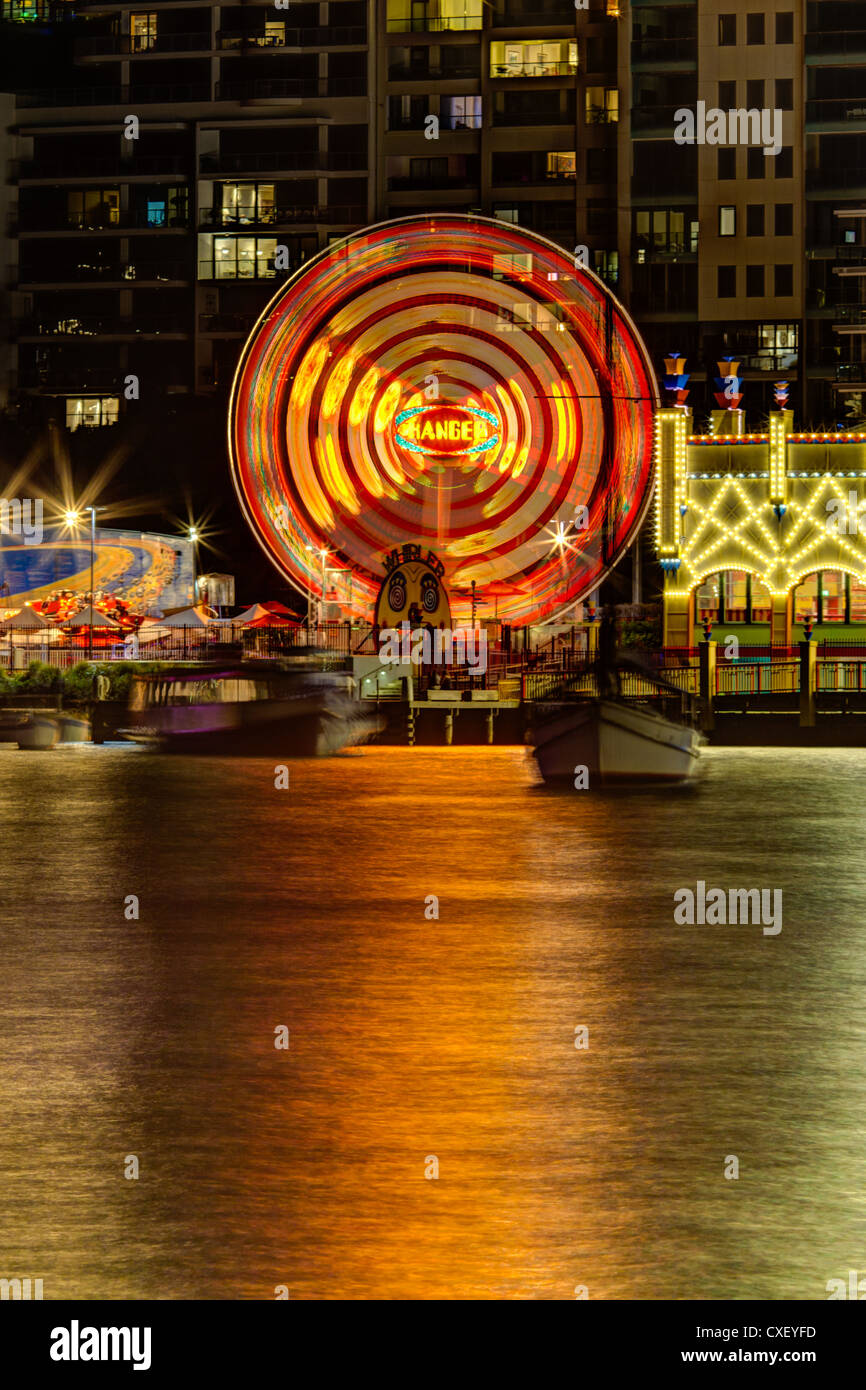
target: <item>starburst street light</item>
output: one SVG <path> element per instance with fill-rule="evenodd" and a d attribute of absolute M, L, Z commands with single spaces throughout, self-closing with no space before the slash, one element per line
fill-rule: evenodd
<path fill-rule="evenodd" d="M 105 506 L 86 505 L 79 510 L 69 509 L 64 512 L 65 524 L 72 529 L 77 529 L 82 520 L 82 511 L 90 514 L 90 591 L 89 595 L 90 617 L 90 623 L 88 627 L 88 660 L 92 660 L 93 650 L 94 585 L 95 535 L 95 517 L 97 512 L 108 510 Z"/>

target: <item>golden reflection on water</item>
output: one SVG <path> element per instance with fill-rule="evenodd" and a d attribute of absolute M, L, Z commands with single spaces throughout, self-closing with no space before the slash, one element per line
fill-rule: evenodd
<path fill-rule="evenodd" d="M 367 749 L 325 762 L 292 762 L 290 790 L 275 790 L 273 762 L 164 759 L 134 749 L 78 747 L 43 755 L 0 754 L 2 853 L 0 1168 L 3 1173 L 0 1276 L 43 1277 L 46 1298 L 271 1298 L 281 1283 L 297 1298 L 572 1298 L 579 1284 L 594 1298 L 826 1298 L 825 1282 L 861 1265 L 866 1182 L 864 1010 L 866 870 L 856 855 L 866 751 L 711 750 L 697 790 L 600 798 L 539 790 L 522 748 Z M 679 927 L 673 923 L 673 892 L 701 878 L 724 887 L 783 887 L 784 930 L 774 939 L 755 926 Z M 124 919 L 126 895 L 139 895 L 140 920 Z M 123 1179 L 127 1154 L 140 1159 L 139 1181 Z M 575 1026 L 589 1027 L 589 1051 L 574 1049 Z M 291 1029 L 288 1053 L 273 1046 L 278 1025 Z M 739 1180 L 723 1178 L 729 1154 L 739 1157 Z M 429 895 L 439 897 L 439 920 L 424 917 Z M 439 1180 L 424 1178 L 431 1156 L 438 1158 Z"/>

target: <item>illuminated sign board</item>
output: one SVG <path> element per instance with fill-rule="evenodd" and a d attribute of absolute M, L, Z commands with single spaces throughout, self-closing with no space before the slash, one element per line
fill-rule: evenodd
<path fill-rule="evenodd" d="M 394 421 L 394 441 L 402 448 L 417 453 L 439 457 L 457 457 L 489 451 L 499 443 L 500 427 L 498 419 L 492 412 L 471 406 L 442 402 L 436 402 L 429 405 L 409 408 L 399 412 Z"/>

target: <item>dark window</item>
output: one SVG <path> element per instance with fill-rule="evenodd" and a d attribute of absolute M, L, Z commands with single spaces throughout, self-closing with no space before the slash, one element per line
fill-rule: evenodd
<path fill-rule="evenodd" d="M 747 297 L 762 297 L 764 294 L 764 265 L 747 265 L 746 270 L 746 293 Z"/>
<path fill-rule="evenodd" d="M 726 14 L 724 15 L 719 15 L 719 46 L 732 46 L 736 44 L 736 14 Z"/>
<path fill-rule="evenodd" d="M 736 265 L 720 265 L 717 269 L 717 278 L 718 298 L 731 298 L 736 296 Z"/>
<path fill-rule="evenodd" d="M 776 44 L 789 44 L 793 43 L 794 31 L 794 17 L 793 12 L 777 12 L 775 18 L 775 40 Z"/>
<path fill-rule="evenodd" d="M 774 288 L 776 297 L 787 297 L 793 295 L 793 265 L 789 264 L 775 265 L 775 281 Z"/>
<path fill-rule="evenodd" d="M 746 101 L 747 107 L 751 109 L 764 107 L 764 79 L 747 80 L 746 89 Z"/>
<path fill-rule="evenodd" d="M 765 41 L 765 26 L 763 13 L 752 13 L 747 15 L 747 23 L 746 28 L 748 45 L 762 45 Z"/>
<path fill-rule="evenodd" d="M 727 110 L 736 108 L 736 104 L 737 98 L 736 94 L 737 84 L 735 80 L 729 80 L 718 82 L 718 104 L 720 108 Z"/>
<path fill-rule="evenodd" d="M 718 150 L 717 154 L 718 168 L 718 179 L 720 180 L 736 178 L 736 148 L 724 148 Z"/>
<path fill-rule="evenodd" d="M 746 236 L 763 236 L 763 203 L 746 203 L 745 212 L 745 232 Z"/>
<path fill-rule="evenodd" d="M 793 235 L 793 205 L 789 203 L 775 204 L 775 216 L 774 231 L 776 236 L 789 236 Z"/>
<path fill-rule="evenodd" d="M 789 78 L 783 78 L 775 80 L 775 107 L 782 110 L 793 110 L 793 79 Z"/>
<path fill-rule="evenodd" d="M 747 153 L 747 177 L 750 179 L 763 179 L 765 176 L 765 167 L 764 169 L 765 158 L 762 147 L 757 146 L 748 148 Z"/>
<path fill-rule="evenodd" d="M 587 182 L 592 183 L 606 182 L 611 166 L 612 151 L 602 147 L 588 147 L 587 152 Z"/>
<path fill-rule="evenodd" d="M 778 178 L 791 178 L 793 175 L 793 151 L 792 147 L 784 147 L 772 160 L 775 176 Z"/>

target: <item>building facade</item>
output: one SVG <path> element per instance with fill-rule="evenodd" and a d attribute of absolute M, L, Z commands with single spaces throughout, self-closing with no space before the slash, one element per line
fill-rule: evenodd
<path fill-rule="evenodd" d="M 724 0 L 724 14 L 704 0 L 587 0 L 586 9 L 565 0 L 343 0 L 282 6 L 258 0 L 233 5 L 197 0 L 141 5 L 96 0 L 77 4 L 75 61 L 66 88 L 22 89 L 5 111 L 2 150 L 7 169 L 8 290 L 13 337 L 3 387 L 8 402 L 45 400 L 70 429 L 113 423 L 143 398 L 225 395 L 242 342 L 281 280 L 333 240 L 371 222 L 429 210 L 479 213 L 523 224 L 557 241 L 598 272 L 630 308 L 656 362 L 673 351 L 688 357 L 691 403 L 700 424 L 712 404 L 714 363 L 727 355 L 739 359 L 750 416 L 767 418 L 778 377 L 790 381 L 790 403 L 802 428 L 832 428 L 863 416 L 866 242 L 866 9 L 861 0 Z M 778 125 L 774 152 L 726 128 L 721 144 L 706 126 L 711 112 L 766 114 Z M 685 109 L 705 118 L 692 143 L 676 142 L 678 115 Z M 8 19 L 32 17 L 33 6 L 5 6 Z"/>

